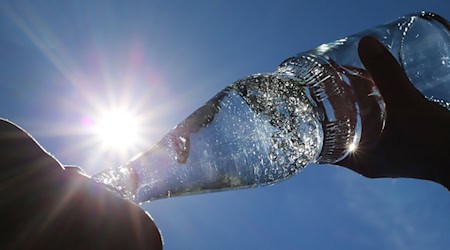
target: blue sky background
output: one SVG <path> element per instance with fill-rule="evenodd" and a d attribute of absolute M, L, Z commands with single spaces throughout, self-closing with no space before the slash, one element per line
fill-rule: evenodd
<path fill-rule="evenodd" d="M 438 0 L 420 1 L 324 1 L 209 1 L 71 1 L 1 1 L 0 6 L 0 117 L 10 119 L 26 129 L 64 164 L 78 164 L 91 174 L 111 166 L 117 166 L 155 142 L 172 127 L 228 84 L 252 73 L 273 71 L 277 65 L 290 55 L 391 20 L 403 14 L 428 9 L 450 19 L 450 2 Z M 446 249 L 450 248 L 450 193 L 440 186 L 431 182 L 406 179 L 386 179 L 370 180 L 340 167 L 312 165 L 293 179 L 270 187 L 159 200 L 142 207 L 151 213 L 161 230 L 168 249 Z M 103 150 L 85 129 L 98 110 L 118 103 L 127 105 L 140 114 L 145 126 L 142 144 L 123 154 Z"/>

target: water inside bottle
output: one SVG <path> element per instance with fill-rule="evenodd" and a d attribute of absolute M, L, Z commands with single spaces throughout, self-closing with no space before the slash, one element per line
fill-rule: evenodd
<path fill-rule="evenodd" d="M 245 78 L 229 86 L 179 124 L 154 146 L 134 160 L 121 167 L 103 172 L 94 177 L 97 181 L 108 185 L 124 197 L 140 202 L 166 197 L 239 188 L 252 187 L 265 184 L 270 184 L 283 180 L 300 172 L 307 164 L 316 160 L 321 151 L 323 139 L 322 120 L 320 112 L 307 95 L 301 82 L 274 74 L 260 74 Z"/>

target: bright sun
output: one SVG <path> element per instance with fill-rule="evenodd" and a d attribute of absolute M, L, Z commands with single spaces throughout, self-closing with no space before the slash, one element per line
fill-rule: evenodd
<path fill-rule="evenodd" d="M 103 146 L 108 149 L 121 150 L 126 150 L 130 147 L 136 146 L 139 138 L 140 131 L 140 127 L 137 119 L 135 115 L 127 111 L 118 109 L 105 112 L 101 115 L 95 125 L 95 133 L 98 137 Z"/>

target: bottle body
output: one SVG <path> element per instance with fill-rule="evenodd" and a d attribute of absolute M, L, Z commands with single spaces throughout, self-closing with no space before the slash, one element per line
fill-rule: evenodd
<path fill-rule="evenodd" d="M 122 167 L 105 172 L 93 177 L 97 181 L 111 186 L 124 197 L 140 202 L 171 196 L 175 196 L 237 188 L 241 188 L 273 183 L 287 178 L 301 171 L 308 163 L 313 162 L 321 151 L 323 135 L 320 115 L 305 95 L 303 85 L 292 79 L 273 74 L 259 74 L 242 79 L 229 86 L 179 124 L 154 146 Z"/>
<path fill-rule="evenodd" d="M 168 197 L 272 184 L 297 174 L 309 163 L 334 163 L 346 157 L 358 144 L 363 130 L 371 130 L 381 134 L 385 118 L 385 105 L 370 76 L 365 70 L 357 54 L 357 44 L 362 36 L 371 35 L 383 42 L 393 53 L 417 88 L 430 98 L 439 101 L 445 105 L 450 99 L 450 32 L 445 19 L 430 13 L 421 13 L 404 17 L 396 21 L 319 47 L 289 58 L 282 63 L 274 73 L 253 75 L 238 81 L 223 90 L 173 129 L 155 145 L 123 166 L 93 176 L 94 180 L 107 185 L 124 197 L 140 202 Z"/>

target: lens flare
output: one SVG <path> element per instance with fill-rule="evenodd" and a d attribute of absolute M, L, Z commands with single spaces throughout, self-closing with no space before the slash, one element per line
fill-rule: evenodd
<path fill-rule="evenodd" d="M 140 132 L 139 123 L 136 116 L 124 110 L 112 110 L 100 115 L 99 119 L 94 129 L 95 134 L 98 136 L 99 140 L 105 148 L 116 150 L 125 149 L 136 145 Z"/>

